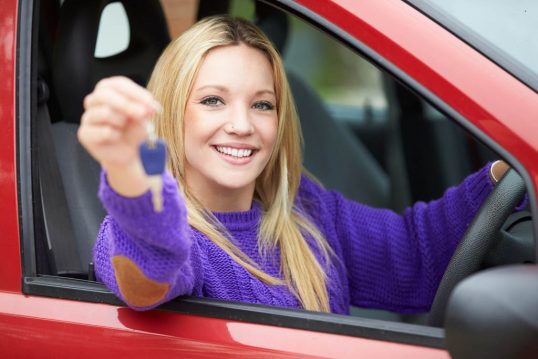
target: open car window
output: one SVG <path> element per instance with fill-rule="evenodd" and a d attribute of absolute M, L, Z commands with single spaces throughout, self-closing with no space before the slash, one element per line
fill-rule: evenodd
<path fill-rule="evenodd" d="M 352 46 L 345 45 L 307 21 L 307 19 L 255 1 L 236 1 L 224 9 L 206 1 L 204 6 L 189 8 L 188 15 L 195 18 L 223 11 L 253 19 L 267 32 L 283 56 L 300 117 L 305 139 L 305 167 L 330 188 L 340 191 L 350 198 L 375 207 L 389 208 L 400 213 L 412 203 L 437 198 L 447 189 L 498 156 L 404 84 L 404 79 L 396 78 Z M 121 304 L 103 285 L 94 281 L 92 251 L 99 224 L 105 214 L 96 196 L 100 168 L 77 143 L 76 132 L 82 109 L 81 100 L 98 78 L 118 74 L 131 77 L 136 82 L 144 84 L 159 53 L 170 40 L 170 33 L 180 33 L 190 21 L 183 11 L 163 2 L 164 14 L 161 9 L 116 8 L 111 16 L 126 16 L 128 47 L 120 39 L 113 45 L 119 30 L 100 27 L 97 52 L 93 45 L 82 51 L 75 46 L 94 39 L 76 18 L 80 11 L 91 11 L 72 1 L 40 1 L 38 37 L 34 38 L 33 71 L 29 80 L 34 86 L 31 122 L 31 155 L 32 177 L 28 188 L 33 194 L 31 231 L 25 234 L 26 258 L 24 289 L 26 293 L 79 300 Z M 426 325 L 417 327 L 411 324 L 427 324 L 425 316 L 413 316 L 354 308 L 351 317 L 315 313 L 198 298 L 181 298 L 165 305 L 167 310 L 351 335 L 369 337 L 439 347 L 443 346 L 443 330 Z M 527 247 L 534 245 L 530 216 L 526 211 L 508 225 L 508 236 L 520 238 L 525 255 L 490 259 L 488 267 L 511 261 L 531 261 Z M 133 41 L 141 38 L 144 46 L 131 46 Z M 146 27 L 150 18 L 151 32 Z"/>

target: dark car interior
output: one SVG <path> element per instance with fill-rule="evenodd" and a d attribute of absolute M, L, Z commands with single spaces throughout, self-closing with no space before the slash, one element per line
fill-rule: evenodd
<path fill-rule="evenodd" d="M 39 175 L 33 178 L 37 274 L 93 280 L 92 250 L 99 226 L 105 213 L 97 197 L 100 167 L 78 144 L 76 133 L 82 112 L 82 101 L 100 79 L 114 75 L 127 76 L 141 85 L 145 84 L 160 53 L 171 39 L 166 20 L 159 0 L 121 1 L 128 18 L 131 36 L 128 48 L 119 54 L 104 58 L 94 57 L 98 29 L 102 11 L 112 0 L 44 0 L 39 2 L 39 22 L 34 65 L 35 81 L 34 92 L 35 104 L 32 127 L 34 170 Z M 428 103 L 388 74 L 383 74 L 383 87 L 388 103 L 387 119 L 381 125 L 377 122 L 337 119 L 306 79 L 290 70 L 288 76 L 301 120 L 305 143 L 305 167 L 327 187 L 337 189 L 349 197 L 372 206 L 391 208 L 398 212 L 415 201 L 432 199 L 441 196 L 446 189 L 497 156 L 465 131 L 431 107 Z M 534 242 L 530 212 L 524 211 L 511 216 L 504 225 L 501 237 L 493 250 L 489 251 L 482 268 L 504 264 L 534 262 Z M 283 55 L 288 47 L 289 15 L 263 2 L 255 2 L 254 20 L 268 35 Z M 199 0 L 197 18 L 229 12 L 229 1 Z"/>

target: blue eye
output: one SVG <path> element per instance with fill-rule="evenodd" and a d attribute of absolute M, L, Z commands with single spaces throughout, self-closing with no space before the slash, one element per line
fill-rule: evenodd
<path fill-rule="evenodd" d="M 211 106 L 217 106 L 224 103 L 223 102 L 222 99 L 216 96 L 211 96 L 204 98 L 200 103 L 204 105 Z"/>
<path fill-rule="evenodd" d="M 269 111 L 274 109 L 274 105 L 271 103 L 267 101 L 259 101 L 261 102 L 256 102 L 252 107 L 255 109 L 263 111 Z"/>

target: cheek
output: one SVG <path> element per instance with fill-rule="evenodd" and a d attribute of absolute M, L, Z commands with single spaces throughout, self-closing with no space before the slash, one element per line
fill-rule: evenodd
<path fill-rule="evenodd" d="M 186 154 L 187 154 L 192 146 L 193 137 L 192 130 L 192 125 L 187 123 L 187 121 L 185 121 L 184 126 L 183 137 L 184 135 L 184 149 Z"/>
<path fill-rule="evenodd" d="M 199 149 L 201 139 L 200 136 L 200 132 L 196 123 L 196 120 L 192 118 L 185 118 L 184 129 L 184 150 L 185 156 L 188 162 L 192 162 L 196 158 L 198 153 L 200 152 Z"/>
<path fill-rule="evenodd" d="M 265 122 L 264 122 L 260 129 L 261 136 L 265 145 L 268 146 L 272 147 L 276 141 L 278 129 L 278 118 L 274 118 L 269 121 Z"/>
<path fill-rule="evenodd" d="M 196 111 L 189 111 L 185 113 L 184 134 L 185 148 L 195 146 L 201 142 L 208 135 L 209 129 L 204 125 L 205 121 L 197 115 Z"/>

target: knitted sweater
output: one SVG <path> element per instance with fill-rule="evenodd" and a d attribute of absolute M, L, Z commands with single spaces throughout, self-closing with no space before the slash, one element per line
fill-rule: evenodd
<path fill-rule="evenodd" d="M 337 192 L 324 189 L 303 175 L 295 205 L 317 225 L 334 251 L 331 263 L 325 267 L 330 305 L 332 313 L 348 313 L 350 304 L 362 307 L 383 309 L 403 313 L 425 312 L 429 310 L 441 278 L 458 243 L 482 203 L 493 187 L 486 167 L 468 177 L 459 186 L 448 189 L 441 199 L 426 203 L 420 201 L 400 215 L 390 210 L 373 208 L 347 199 Z M 154 305 L 133 308 L 144 311 L 181 295 L 190 295 L 294 308 L 301 308 L 300 304 L 285 285 L 267 285 L 260 281 L 232 259 L 209 239 L 188 225 L 185 206 L 173 177 L 165 173 L 163 190 L 164 206 L 162 212 L 154 213 L 149 192 L 135 198 L 122 197 L 110 188 L 103 172 L 99 195 L 108 213 L 101 226 L 94 250 L 94 261 L 97 278 L 123 300 L 111 260 L 116 256 L 128 257 L 148 279 L 171 286 L 164 298 Z M 261 206 L 254 201 L 250 210 L 245 212 L 213 213 L 227 229 L 240 249 L 258 264 L 265 273 L 281 279 L 279 250 L 275 249 L 265 258 L 260 258 L 257 242 L 257 232 L 263 212 Z M 312 240 L 306 239 L 319 260 L 320 252 Z"/>

